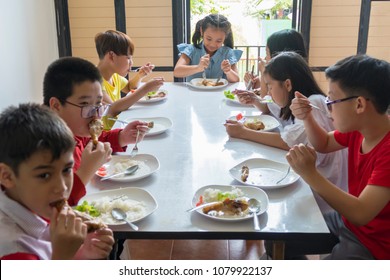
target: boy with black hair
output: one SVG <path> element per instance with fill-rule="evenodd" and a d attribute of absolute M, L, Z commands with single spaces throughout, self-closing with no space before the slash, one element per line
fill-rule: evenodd
<path fill-rule="evenodd" d="M 0 196 L 0 259 L 22 259 L 26 260 L 49 259 L 102 259 L 108 256 L 114 243 L 112 230 L 106 228 L 87 234 L 87 226 L 80 218 L 76 218 L 71 208 L 65 207 L 58 211 L 54 205 L 67 199 L 71 191 L 73 180 L 73 159 L 74 141 L 72 133 L 63 121 L 47 107 L 35 104 L 22 104 L 18 107 L 10 106 L 0 116 L 0 130 L 2 134 L 0 138 L 0 183 L 1 187 Z"/>
<path fill-rule="evenodd" d="M 91 142 L 90 128 L 90 124 L 104 115 L 107 110 L 107 105 L 103 105 L 103 95 L 101 85 L 102 78 L 97 68 L 90 61 L 75 57 L 65 57 L 54 61 L 48 68 L 45 74 L 44 81 L 44 104 L 48 106 L 60 116 L 66 123 L 73 133 L 76 143 L 74 154 L 74 184 L 69 200 L 71 206 L 76 205 L 80 199 L 86 194 L 85 186 L 104 163 L 110 160 L 111 152 L 120 152 L 125 151 L 127 145 L 135 142 L 138 130 L 140 142 L 149 129 L 146 122 L 136 121 L 130 123 L 122 129 L 116 129 L 109 131 L 103 131 L 98 140 L 100 141 L 95 145 Z"/>
<path fill-rule="evenodd" d="M 336 210 L 325 217 L 328 226 L 331 234 L 328 259 L 390 259 L 390 120 L 386 112 L 390 103 L 390 66 L 388 62 L 370 57 L 366 55 L 358 55 L 345 58 L 328 68 L 325 72 L 329 82 L 329 95 L 326 102 L 337 131 L 325 132 L 314 120 L 311 113 L 312 109 L 307 98 L 297 92 L 290 108 L 297 119 L 303 120 L 309 140 L 314 149 L 301 144 L 293 147 L 286 156 L 290 165 L 310 186 L 314 190 Z M 324 178 L 315 167 L 316 152 L 327 153 L 336 151 L 348 147 L 349 154 L 348 163 L 348 193 L 341 190 Z M 319 245 L 306 242 L 305 246 L 312 249 Z M 289 253 L 286 245 L 286 254 L 292 255 L 293 251 Z"/>

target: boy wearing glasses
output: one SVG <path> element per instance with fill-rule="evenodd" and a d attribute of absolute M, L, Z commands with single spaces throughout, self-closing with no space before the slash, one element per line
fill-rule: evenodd
<path fill-rule="evenodd" d="M 109 131 L 103 131 L 95 148 L 90 137 L 89 124 L 96 119 L 100 119 L 108 108 L 102 104 L 103 97 L 101 85 L 101 76 L 97 68 L 90 62 L 80 58 L 72 57 L 66 57 L 54 61 L 48 68 L 45 74 L 44 81 L 44 104 L 48 106 L 58 114 L 66 123 L 74 134 L 76 145 L 74 152 L 74 179 L 73 188 L 68 201 L 71 206 L 76 205 L 80 199 L 86 194 L 85 186 L 93 176 L 96 171 L 106 162 L 110 160 L 111 153 L 125 151 L 127 145 L 135 142 L 137 131 L 140 130 L 139 140 L 142 140 L 144 135 L 148 130 L 147 123 L 139 121 L 135 121 L 129 124 L 123 129 L 117 129 Z"/>
<path fill-rule="evenodd" d="M 390 120 L 387 114 L 387 110 L 390 103 L 390 64 L 384 60 L 375 59 L 365 55 L 347 57 L 324 71 L 329 81 L 329 96 L 326 102 L 337 131 L 326 133 L 313 119 L 308 99 L 297 92 L 290 108 L 297 119 L 303 120 L 308 137 L 314 149 L 301 144 L 291 148 L 286 157 L 292 168 L 309 184 L 311 188 L 327 201 L 336 211 L 324 216 L 331 233 L 327 244 L 330 252 L 329 259 L 390 259 Z M 315 167 L 316 152 L 327 153 L 336 151 L 348 147 L 349 154 L 348 163 L 348 182 L 349 192 L 345 193 L 327 180 L 318 171 Z M 305 242 L 304 246 L 313 251 L 320 244 L 312 244 Z M 286 252 L 290 248 L 286 245 Z"/>

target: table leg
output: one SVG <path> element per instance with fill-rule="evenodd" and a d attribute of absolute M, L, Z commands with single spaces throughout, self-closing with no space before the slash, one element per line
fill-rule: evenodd
<path fill-rule="evenodd" d="M 273 252 L 272 250 L 273 256 L 271 257 L 275 260 L 283 260 L 284 258 L 285 242 L 281 240 L 274 240 L 273 242 L 272 240 L 273 248 Z"/>

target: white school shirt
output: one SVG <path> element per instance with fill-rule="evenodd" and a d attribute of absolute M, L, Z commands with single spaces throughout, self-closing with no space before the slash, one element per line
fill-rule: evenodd
<path fill-rule="evenodd" d="M 26 253 L 35 255 L 39 257 L 39 259 L 51 259 L 52 251 L 52 247 L 50 239 L 50 225 L 44 220 L 17 202 L 9 198 L 4 191 L 0 191 L 0 240 L 1 244 L 0 249 L 0 257 L 11 254 L 18 253 Z"/>
<path fill-rule="evenodd" d="M 317 157 L 316 166 L 320 173 L 326 178 L 341 189 L 348 192 L 348 149 L 343 149 L 335 152 L 324 154 L 317 152 Z M 280 112 L 280 107 L 273 103 L 268 103 L 268 107 L 272 115 L 280 121 L 282 127 L 280 135 L 283 140 L 290 147 L 301 143 L 305 144 L 309 144 L 304 126 L 303 121 L 295 119 L 293 124 L 292 120 L 281 120 L 279 116 Z M 332 120 L 327 117 L 325 113 L 313 108 L 312 111 L 313 116 L 319 125 L 327 131 L 331 131 L 335 130 Z M 318 94 L 313 94 L 308 98 L 311 103 L 326 111 L 325 96 Z M 329 212 L 332 208 L 318 195 L 314 193 L 317 202 L 323 214 L 324 213 Z"/>

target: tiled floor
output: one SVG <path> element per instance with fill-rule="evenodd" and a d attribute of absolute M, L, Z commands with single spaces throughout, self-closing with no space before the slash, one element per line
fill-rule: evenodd
<path fill-rule="evenodd" d="M 127 240 L 121 259 L 146 260 L 259 260 L 265 251 L 263 244 L 263 241 L 253 240 Z M 310 255 L 312 256 L 306 256 L 311 260 L 319 260 L 319 255 Z"/>
<path fill-rule="evenodd" d="M 125 247 L 126 253 L 121 257 L 138 260 L 152 260 L 156 259 L 165 260 L 238 260 L 258 260 L 264 252 L 263 241 L 229 240 L 129 240 Z"/>

